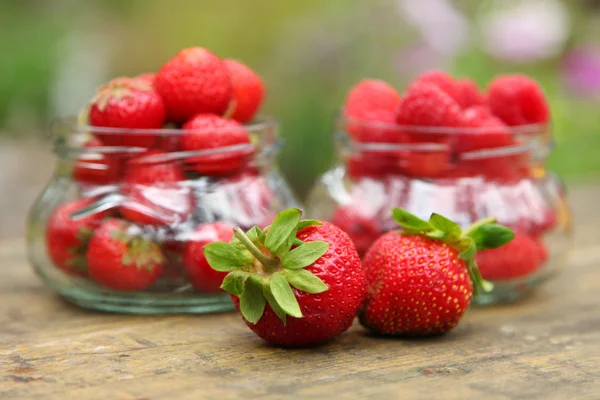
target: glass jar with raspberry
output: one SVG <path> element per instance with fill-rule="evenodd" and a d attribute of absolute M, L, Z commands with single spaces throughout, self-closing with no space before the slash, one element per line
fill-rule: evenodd
<path fill-rule="evenodd" d="M 311 218 L 330 220 L 350 234 L 359 252 L 363 255 L 381 234 L 397 227 L 391 215 L 393 207 L 401 207 L 426 220 L 434 211 L 460 224 L 464 228 L 483 218 L 495 218 L 498 223 L 511 227 L 516 233 L 515 238 L 503 248 L 483 251 L 476 256 L 483 277 L 494 284 L 493 291 L 480 294 L 473 300 L 481 305 L 515 300 L 551 276 L 564 264 L 571 237 L 571 217 L 564 187 L 559 179 L 546 169 L 546 160 L 554 146 L 549 122 L 524 123 L 514 115 L 535 115 L 535 96 L 530 95 L 524 107 L 528 111 L 514 110 L 494 109 L 494 101 L 502 95 L 510 98 L 510 90 L 495 90 L 493 81 L 485 97 L 477 92 L 477 105 L 458 95 L 459 82 L 442 73 L 429 73 L 413 82 L 402 97 L 394 93 L 394 89 L 380 82 L 364 81 L 352 89 L 336 125 L 337 163 L 319 179 L 306 201 L 307 213 Z M 530 82 L 506 82 L 516 87 L 515 94 Z M 479 90 L 471 82 L 469 89 Z"/>
<path fill-rule="evenodd" d="M 31 209 L 27 237 L 30 260 L 36 272 L 47 284 L 69 301 L 86 308 L 109 311 L 139 313 L 208 312 L 232 309 L 231 297 L 219 288 L 225 274 L 211 269 L 203 254 L 204 244 L 216 241 L 230 241 L 234 227 L 267 226 L 278 211 L 299 205 L 276 165 L 275 158 L 281 145 L 276 122 L 270 119 L 259 119 L 246 125 L 212 115 L 195 117 L 184 129 L 126 129 L 80 125 L 73 119 L 59 120 L 53 128 L 53 145 L 58 159 L 56 173 Z"/>

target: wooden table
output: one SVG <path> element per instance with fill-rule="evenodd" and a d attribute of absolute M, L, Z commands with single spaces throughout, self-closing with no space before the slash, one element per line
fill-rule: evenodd
<path fill-rule="evenodd" d="M 265 345 L 249 331 L 236 314 L 155 317 L 118 315 L 87 312 L 66 304 L 44 288 L 28 267 L 21 241 L 0 243 L 0 399 L 78 399 L 103 400 L 212 399 L 349 398 L 372 399 L 600 399 L 600 307 L 600 245 L 598 240 L 600 187 L 579 187 L 570 193 L 575 214 L 577 246 L 568 266 L 561 274 L 531 297 L 517 304 L 484 309 L 472 308 L 457 329 L 444 337 L 424 340 L 395 340 L 370 337 L 358 324 L 332 343 L 312 349 L 286 350 Z"/>

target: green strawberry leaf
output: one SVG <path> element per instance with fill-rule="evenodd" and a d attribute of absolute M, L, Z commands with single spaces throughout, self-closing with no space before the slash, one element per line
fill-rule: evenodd
<path fill-rule="evenodd" d="M 277 303 L 286 314 L 300 319 L 303 316 L 296 298 L 288 282 L 281 273 L 275 273 L 270 277 L 269 285 L 274 298 Z"/>
<path fill-rule="evenodd" d="M 245 319 L 252 324 L 256 324 L 263 315 L 266 303 L 266 299 L 263 294 L 262 283 L 258 276 L 250 276 L 245 282 L 244 288 L 240 298 L 240 310 Z"/>
<path fill-rule="evenodd" d="M 263 288 L 263 294 L 265 297 L 272 310 L 283 323 L 285 327 L 287 320 L 287 315 L 284 310 L 280 307 L 272 293 L 270 286 L 266 285 Z"/>
<path fill-rule="evenodd" d="M 440 231 L 444 233 L 444 238 L 447 238 L 449 240 L 454 240 L 458 239 L 461 235 L 462 231 L 459 225 L 447 218 L 439 214 L 433 213 L 429 219 L 429 223 L 435 228 Z"/>
<path fill-rule="evenodd" d="M 254 226 L 254 227 L 247 231 L 246 234 L 248 237 L 253 243 L 258 245 L 260 243 L 261 235 L 262 231 L 256 226 Z M 231 240 L 235 239 L 238 240 L 235 237 Z"/>
<path fill-rule="evenodd" d="M 394 208 L 392 211 L 392 215 L 396 222 L 402 227 L 409 231 L 426 232 L 432 230 L 433 228 L 429 222 L 423 220 L 403 209 L 399 208 Z"/>
<path fill-rule="evenodd" d="M 477 247 L 478 251 L 488 249 L 498 248 L 508 243 L 513 239 L 515 235 L 513 231 L 506 227 L 498 224 L 485 224 L 477 227 L 468 233 L 468 236 L 473 239 Z"/>
<path fill-rule="evenodd" d="M 282 265 L 288 269 L 299 269 L 304 268 L 312 264 L 325 254 L 329 248 L 329 243 L 322 241 L 316 241 L 312 242 L 304 243 L 296 248 L 286 253 L 281 259 Z"/>
<path fill-rule="evenodd" d="M 282 211 L 278 214 L 269 228 L 266 235 L 265 246 L 272 253 L 280 257 L 282 257 L 291 247 L 297 231 L 297 227 L 300 221 L 301 216 L 301 212 L 299 209 L 293 208 Z"/>
<path fill-rule="evenodd" d="M 223 272 L 231 271 L 249 264 L 253 261 L 250 255 L 241 251 L 235 246 L 225 242 L 213 242 L 205 246 L 203 252 L 210 266 L 215 270 Z"/>
<path fill-rule="evenodd" d="M 129 252 L 125 252 L 127 253 L 123 254 L 121 261 L 124 266 L 128 266 L 132 264 L 134 261 L 132 256 L 131 256 Z"/>
<path fill-rule="evenodd" d="M 229 293 L 239 297 L 241 296 L 243 292 L 246 279 L 251 275 L 250 273 L 239 269 L 233 271 L 227 275 L 224 279 L 220 288 Z"/>
<path fill-rule="evenodd" d="M 300 269 L 296 270 L 284 270 L 282 273 L 285 278 L 293 287 L 297 289 L 308 293 L 313 294 L 321 293 L 328 290 L 329 288 L 321 279 L 309 271 L 305 269 Z"/>
<path fill-rule="evenodd" d="M 466 261 L 474 258 L 477 251 L 477 246 L 476 246 L 474 241 L 470 238 L 463 238 L 461 241 L 461 247 L 462 251 L 459 255 L 459 258 Z"/>
<path fill-rule="evenodd" d="M 310 226 L 317 226 L 322 225 L 322 222 L 317 220 L 303 220 L 301 221 L 300 221 L 297 227 L 298 231 Z"/>
<path fill-rule="evenodd" d="M 304 242 L 301 240 L 297 238 L 294 238 L 294 241 L 292 242 L 292 246 L 296 246 L 297 247 L 302 245 L 306 242 Z"/>

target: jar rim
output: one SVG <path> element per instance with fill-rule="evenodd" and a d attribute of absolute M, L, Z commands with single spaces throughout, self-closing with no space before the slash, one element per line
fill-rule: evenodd
<path fill-rule="evenodd" d="M 191 132 L 197 133 L 212 132 L 228 132 L 233 131 L 231 127 L 219 129 L 186 129 L 170 128 L 150 129 L 105 127 L 95 126 L 80 122 L 78 117 L 72 115 L 64 117 L 56 118 L 52 124 L 51 131 L 53 132 L 59 129 L 66 129 L 75 134 L 79 133 L 84 134 L 90 132 L 96 133 L 104 135 L 118 134 L 170 136 L 176 136 Z M 239 129 L 243 129 L 251 134 L 256 134 L 268 129 L 276 129 L 279 125 L 276 119 L 269 115 L 261 115 L 256 118 L 254 123 L 240 125 Z"/>
<path fill-rule="evenodd" d="M 339 112 L 337 117 L 338 127 L 343 131 L 348 131 L 347 125 L 351 125 L 358 128 L 365 128 L 378 129 L 393 132 L 428 134 L 445 135 L 449 136 L 459 134 L 463 135 L 478 134 L 485 132 L 489 132 L 490 129 L 485 127 L 446 127 L 432 126 L 402 125 L 388 122 L 374 121 L 356 118 L 345 115 L 343 112 Z M 507 129 L 514 135 L 518 135 L 537 134 L 547 132 L 551 127 L 551 122 L 539 123 L 512 126 L 507 125 Z"/>

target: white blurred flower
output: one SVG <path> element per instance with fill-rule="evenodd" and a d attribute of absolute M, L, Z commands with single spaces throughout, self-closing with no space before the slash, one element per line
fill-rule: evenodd
<path fill-rule="evenodd" d="M 564 4 L 558 0 L 530 0 L 512 1 L 501 0 L 496 3 L 499 7 L 491 7 L 493 9 L 479 18 L 479 27 L 484 49 L 491 55 L 497 58 L 515 62 L 528 62 L 546 59 L 554 56 L 561 52 L 567 42 L 570 32 L 570 15 Z"/>
<path fill-rule="evenodd" d="M 397 4 L 399 9 L 414 26 L 418 28 L 423 40 L 432 48 L 441 54 L 451 56 L 457 54 L 465 45 L 469 38 L 469 21 L 462 13 L 453 6 L 449 0 L 397 0 Z"/>

